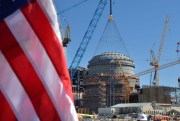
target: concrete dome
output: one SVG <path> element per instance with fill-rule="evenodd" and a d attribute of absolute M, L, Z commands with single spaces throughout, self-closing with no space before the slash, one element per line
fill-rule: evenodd
<path fill-rule="evenodd" d="M 135 66 L 133 60 L 131 60 L 128 56 L 114 52 L 106 52 L 104 53 L 103 53 L 99 55 L 95 56 L 90 60 L 88 65 L 89 71 L 89 73 L 90 75 L 104 73 L 110 73 L 110 67 L 112 71 L 112 67 L 114 71 L 114 73 L 122 73 L 122 68 L 121 70 L 120 63 L 123 68 L 124 73 L 126 73 L 128 75 L 132 75 L 134 74 L 134 70 Z"/>

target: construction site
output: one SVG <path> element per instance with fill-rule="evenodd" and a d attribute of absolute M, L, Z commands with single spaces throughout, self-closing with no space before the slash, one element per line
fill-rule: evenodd
<path fill-rule="evenodd" d="M 161 86 L 159 80 L 159 71 L 168 67 L 180 64 L 180 57 L 176 60 L 169 63 L 163 65 L 159 65 L 161 57 L 169 21 L 171 16 L 167 16 L 165 21 L 161 39 L 159 49 L 157 56 L 155 56 L 155 52 L 151 49 L 150 51 L 152 58 L 150 65 L 152 68 L 135 74 L 135 68 L 136 66 L 133 59 L 129 56 L 120 34 L 113 17 L 112 10 L 112 0 L 110 0 L 109 5 L 110 11 L 109 18 L 106 25 L 103 33 L 96 47 L 95 54 L 88 62 L 87 68 L 85 67 L 80 67 L 79 64 L 82 58 L 89 40 L 90 40 L 95 28 L 95 24 L 97 24 L 105 6 L 107 4 L 107 0 L 100 0 L 99 4 L 96 10 L 82 41 L 69 68 L 69 72 L 71 77 L 73 87 L 73 91 L 77 112 L 82 113 L 91 113 L 93 112 L 98 113 L 98 108 L 103 108 L 110 107 L 117 104 L 128 103 L 136 103 L 151 102 L 155 100 L 158 103 L 171 104 L 176 105 L 180 105 L 180 78 L 176 80 L 179 84 L 177 87 Z M 141 80 L 138 78 L 143 75 L 152 73 L 154 71 L 154 76 L 150 85 L 146 85 L 140 86 Z M 67 29 L 63 43 L 65 50 L 70 40 L 69 33 L 69 27 Z M 180 42 L 177 42 L 177 49 L 176 51 L 179 55 L 180 49 L 179 51 Z"/>

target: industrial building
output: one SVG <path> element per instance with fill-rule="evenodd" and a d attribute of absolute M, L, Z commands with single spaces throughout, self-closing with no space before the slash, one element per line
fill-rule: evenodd
<path fill-rule="evenodd" d="M 150 102 L 154 100 L 156 100 L 156 102 L 160 103 L 164 103 L 179 104 L 180 102 L 180 88 L 175 87 L 159 86 L 150 86 L 144 85 L 141 90 L 141 92 L 138 97 L 139 102 Z"/>
<path fill-rule="evenodd" d="M 85 93 L 83 97 L 83 107 L 85 108 L 89 108 L 90 111 L 94 111 L 97 112 L 98 107 L 107 107 L 120 103 L 127 103 L 131 100 L 135 102 L 137 102 L 137 99 L 133 98 L 133 100 L 130 97 L 136 95 L 137 96 L 139 88 L 139 80 L 138 78 L 133 76 L 135 66 L 132 60 L 127 56 L 118 53 L 112 52 L 108 52 L 93 57 L 89 62 L 88 67 L 88 73 L 86 77 L 84 79 L 83 84 L 82 84 L 85 89 Z"/>

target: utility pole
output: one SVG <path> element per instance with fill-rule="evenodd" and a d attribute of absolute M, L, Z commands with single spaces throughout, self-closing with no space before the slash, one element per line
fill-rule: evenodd
<path fill-rule="evenodd" d="M 151 105 L 153 108 L 154 112 L 154 116 L 153 121 L 155 121 L 155 113 L 156 101 L 154 101 L 156 100 L 152 101 Z"/>

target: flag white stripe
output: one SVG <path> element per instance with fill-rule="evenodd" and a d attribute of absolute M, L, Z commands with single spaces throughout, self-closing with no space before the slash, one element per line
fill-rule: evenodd
<path fill-rule="evenodd" d="M 0 75 L 1 79 L 0 84 L 0 88 L 6 99 L 9 103 L 10 104 L 13 111 L 19 121 L 39 121 L 39 119 L 30 100 L 22 85 L 21 84 L 13 71 L 5 58 L 1 51 L 0 52 L 0 71 L 1 69 Z"/>
<path fill-rule="evenodd" d="M 53 28 L 57 36 L 60 41 L 61 43 L 62 41 L 62 37 L 60 33 L 58 22 L 57 13 L 54 6 L 53 1 L 54 0 L 37 0 L 37 1 L 44 12 L 49 20 L 51 24 L 51 25 Z"/>
<path fill-rule="evenodd" d="M 18 42 L 26 55 L 31 63 L 42 82 L 54 105 L 59 115 L 63 121 L 70 121 L 76 119 L 76 113 L 73 102 L 67 94 L 65 89 L 53 65 L 47 54 L 40 41 L 24 16 L 21 12 L 22 11 L 17 11 L 17 12 L 16 16 L 10 17 L 9 17 L 5 20 L 8 26 Z"/>

